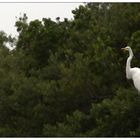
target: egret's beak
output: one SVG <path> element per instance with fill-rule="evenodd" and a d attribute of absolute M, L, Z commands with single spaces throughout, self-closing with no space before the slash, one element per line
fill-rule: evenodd
<path fill-rule="evenodd" d="M 121 48 L 121 50 L 125 51 L 129 51 L 125 48 Z"/>

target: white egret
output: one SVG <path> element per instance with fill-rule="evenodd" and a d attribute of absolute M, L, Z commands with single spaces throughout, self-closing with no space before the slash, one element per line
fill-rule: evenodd
<path fill-rule="evenodd" d="M 129 56 L 126 63 L 126 78 L 128 79 L 132 79 L 135 87 L 140 93 L 140 68 L 137 67 L 131 68 L 131 61 L 133 57 L 133 53 L 131 48 L 128 46 L 124 48 L 121 48 L 121 49 L 129 52 Z"/>

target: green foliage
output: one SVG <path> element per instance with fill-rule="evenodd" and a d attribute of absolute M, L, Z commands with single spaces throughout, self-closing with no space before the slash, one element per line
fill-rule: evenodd
<path fill-rule="evenodd" d="M 140 11 L 139 4 L 88 3 L 72 11 L 74 18 L 73 20 L 64 19 L 62 22 L 58 16 L 55 21 L 44 18 L 41 20 L 36 20 L 29 22 L 26 14 L 19 18 L 15 25 L 19 34 L 17 39 L 8 36 L 3 32 L 0 33 L 0 77 L 0 136 L 5 137 L 78 137 L 136 137 L 140 135 L 140 108 L 140 96 L 133 86 L 132 81 L 127 81 L 125 77 L 125 66 L 127 55 L 122 53 L 119 49 L 127 45 L 131 45 L 135 56 L 132 65 L 140 66 L 139 59 L 140 45 L 140 28 L 139 24 L 140 20 Z M 10 52 L 4 47 L 6 42 L 17 45 L 16 50 Z"/>

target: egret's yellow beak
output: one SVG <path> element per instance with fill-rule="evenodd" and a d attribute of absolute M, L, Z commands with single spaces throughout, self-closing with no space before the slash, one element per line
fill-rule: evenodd
<path fill-rule="evenodd" d="M 121 48 L 121 50 L 125 51 L 129 51 L 128 50 L 127 48 Z"/>

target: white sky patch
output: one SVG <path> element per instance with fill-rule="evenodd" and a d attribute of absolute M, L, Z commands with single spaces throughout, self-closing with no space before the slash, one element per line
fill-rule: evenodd
<path fill-rule="evenodd" d="M 73 15 L 71 11 L 75 9 L 77 7 L 78 9 L 79 5 L 83 5 L 83 3 L 0 3 L 0 20 L 1 18 L 0 26 L 0 30 L 3 30 L 8 35 L 12 34 L 10 35 L 14 36 L 18 34 L 14 25 L 15 25 L 16 19 L 17 21 L 16 17 L 18 18 L 24 14 L 25 13 L 27 14 L 28 20 L 29 21 L 37 19 L 42 20 L 42 18 L 50 18 L 55 21 L 56 17 L 60 17 L 60 20 L 62 20 L 65 18 L 72 19 L 73 17 Z"/>
<path fill-rule="evenodd" d="M 39 0 L 41 1 L 35 0 L 0 0 L 0 2 L 76 2 L 74 3 L 81 2 L 131 2 L 135 3 L 136 2 L 140 2 L 140 0 Z"/>

